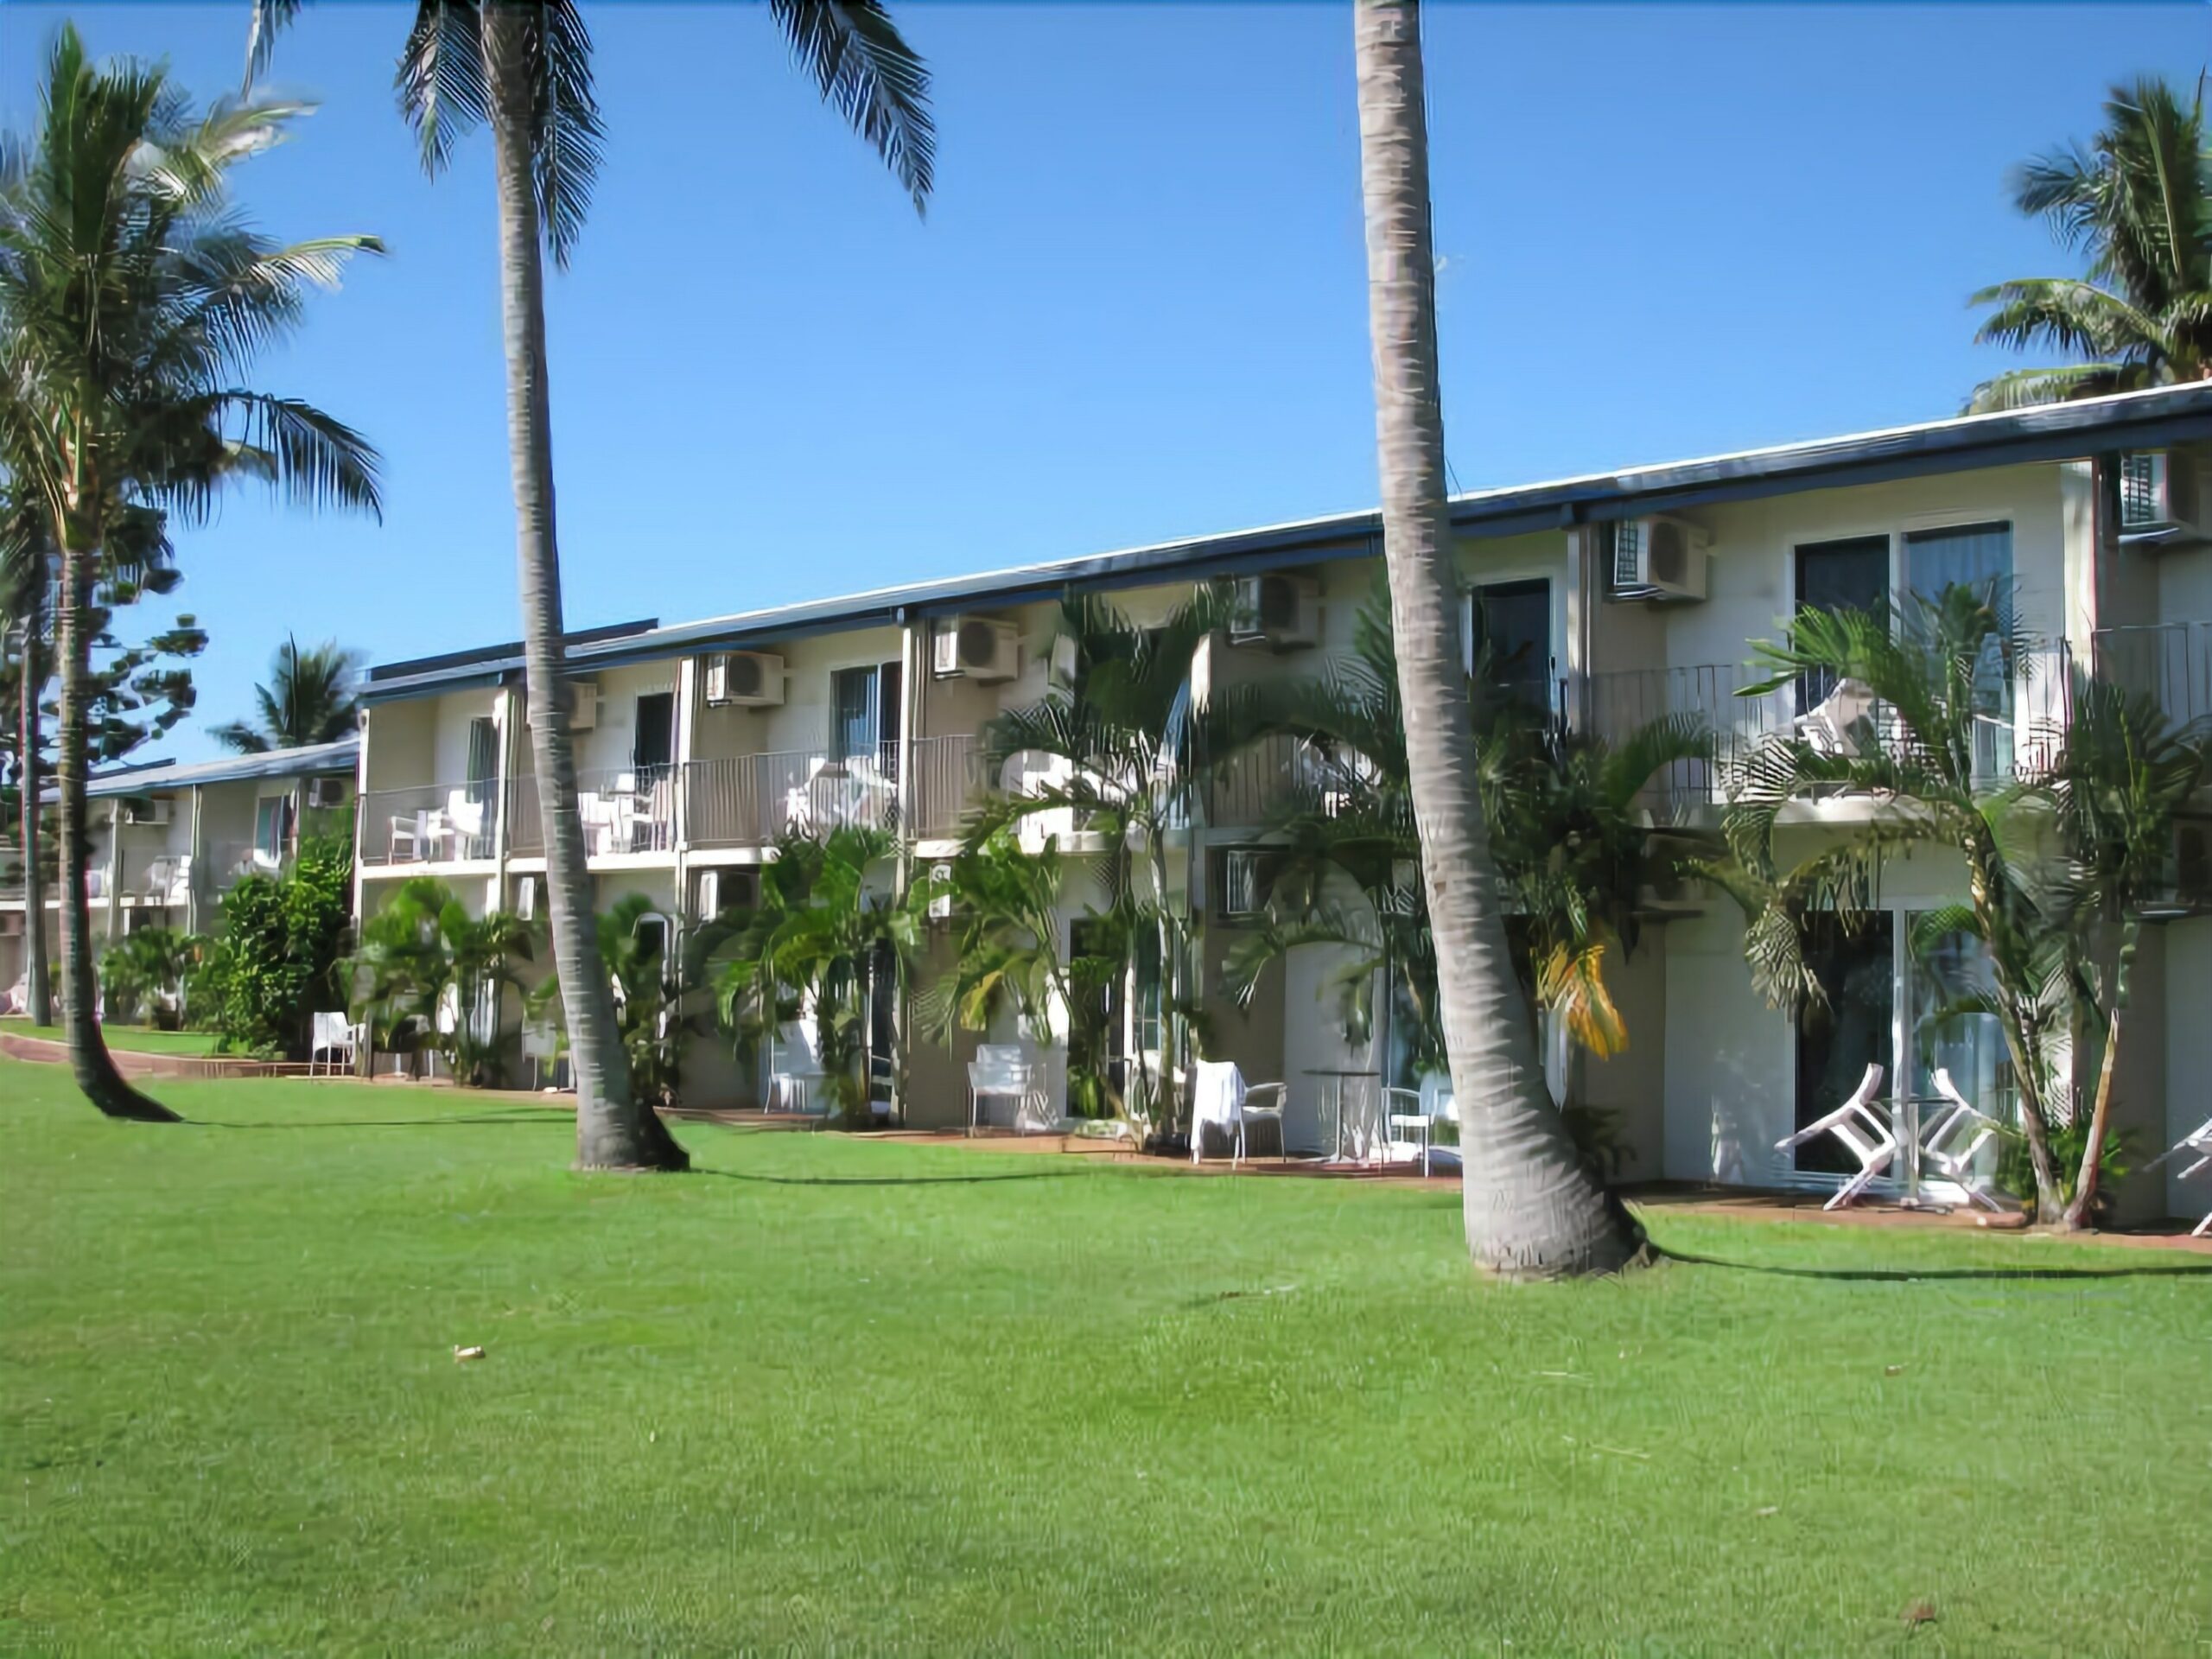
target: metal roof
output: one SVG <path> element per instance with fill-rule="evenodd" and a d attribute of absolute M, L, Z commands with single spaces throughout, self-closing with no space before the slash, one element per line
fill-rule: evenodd
<path fill-rule="evenodd" d="M 92 778 L 87 784 L 88 797 L 137 796 L 225 782 L 292 778 L 334 772 L 353 773 L 359 741 L 358 734 L 329 743 L 246 754 L 180 766 L 166 761 L 118 769 Z"/>
<path fill-rule="evenodd" d="M 2212 384 L 2198 383 L 2024 410 L 1967 416 L 1545 482 L 1468 493 L 1451 498 L 1452 525 L 1461 537 L 1497 537 L 1778 494 L 1956 471 L 2075 458 L 2106 450 L 2212 438 Z M 913 583 L 662 627 L 636 623 L 569 637 L 567 662 L 581 671 L 906 620 L 970 607 L 1001 606 L 1054 597 L 1071 588 L 1113 588 L 1277 568 L 1377 551 L 1380 512 L 1368 510 Z M 361 691 L 365 702 L 394 701 L 513 680 L 522 671 L 521 646 L 512 645 L 373 669 Z"/>

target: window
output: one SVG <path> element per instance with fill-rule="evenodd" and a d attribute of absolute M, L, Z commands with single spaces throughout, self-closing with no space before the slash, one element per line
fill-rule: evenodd
<path fill-rule="evenodd" d="M 1249 918 L 1258 915 L 1263 907 L 1264 896 L 1262 875 L 1262 854 L 1255 849 L 1233 849 L 1223 851 L 1217 913 L 1224 919 Z"/>
<path fill-rule="evenodd" d="M 1993 595 L 2001 603 L 2006 601 L 2013 568 L 2010 524 L 1993 523 L 1908 532 L 1904 537 L 1904 582 L 1909 591 L 1925 602 L 1936 603 L 1948 588 L 1957 585 L 1984 597 Z"/>
<path fill-rule="evenodd" d="M 1890 912 L 1877 912 L 1848 927 L 1833 912 L 1815 912 L 1806 917 L 1805 959 L 1822 988 L 1824 999 L 1808 1001 L 1798 1019 L 1795 1127 L 1801 1128 L 1840 1106 L 1857 1090 L 1870 1063 L 1884 1066 L 1884 1096 L 1891 1094 L 1896 1074 L 1893 1033 L 1897 965 L 1895 919 Z M 1823 1135 L 1795 1147 L 1796 1166 L 1800 1173 L 1850 1173 L 1858 1166 L 1833 1137 Z"/>
<path fill-rule="evenodd" d="M 658 772 L 672 765 L 675 750 L 673 692 L 658 691 L 640 695 L 636 700 L 632 763 L 639 772 Z"/>
<path fill-rule="evenodd" d="M 887 777 L 895 777 L 902 675 L 901 664 L 893 660 L 880 664 L 839 670 L 833 673 L 829 758 L 840 762 L 865 758 L 877 765 Z"/>
<path fill-rule="evenodd" d="M 290 842 L 293 818 L 293 798 L 288 795 L 265 796 L 257 799 L 254 845 L 257 852 L 270 862 L 280 861 Z"/>
<path fill-rule="evenodd" d="M 1796 596 L 1797 611 L 1887 610 L 1890 589 L 1890 541 L 1885 534 L 1797 546 L 1795 554 Z M 1797 712 L 1810 713 L 1834 691 L 1833 675 L 1810 671 L 1800 677 L 1796 688 Z"/>
<path fill-rule="evenodd" d="M 1551 646 L 1551 594 L 1549 580 L 1541 578 L 1480 585 L 1470 592 L 1466 616 L 1468 672 L 1474 673 L 1478 664 L 1485 664 L 1490 683 L 1541 707 L 1548 707 L 1554 659 Z"/>

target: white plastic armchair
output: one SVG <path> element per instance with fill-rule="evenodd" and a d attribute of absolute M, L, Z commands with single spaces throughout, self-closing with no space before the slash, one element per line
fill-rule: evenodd
<path fill-rule="evenodd" d="M 2212 1166 L 2212 1118 L 2208 1120 L 2180 1141 L 2156 1162 L 2161 1163 L 2177 1156 L 2193 1156 L 2194 1160 L 2180 1172 L 2178 1179 L 2187 1180 Z M 2212 1233 L 2212 1212 L 2209 1212 L 2192 1230 L 2191 1236 L 2205 1236 Z"/>
<path fill-rule="evenodd" d="M 315 1012 L 311 1017 L 311 1036 L 308 1075 L 338 1076 L 341 1064 L 348 1074 L 355 1069 L 361 1044 L 365 1040 L 365 1024 L 352 1021 L 346 1013 L 341 1012 Z"/>
<path fill-rule="evenodd" d="M 1857 734 L 1872 713 L 1876 700 L 1872 689 L 1860 680 L 1840 678 L 1820 704 L 1792 722 L 1798 735 L 1821 754 L 1854 757 L 1860 750 Z"/>
<path fill-rule="evenodd" d="M 1783 1151 L 1822 1135 L 1833 1135 L 1860 1164 L 1859 1170 L 1822 1208 L 1834 1211 L 1860 1196 L 1892 1160 L 1899 1147 L 1887 1121 L 1872 1107 L 1885 1076 L 1884 1066 L 1871 1063 L 1856 1091 L 1837 1109 L 1776 1143 L 1777 1151 Z"/>
<path fill-rule="evenodd" d="M 1448 1074 L 1432 1072 L 1424 1075 L 1417 1089 L 1394 1085 L 1384 1090 L 1389 1140 L 1395 1143 L 1401 1139 L 1400 1130 L 1409 1131 L 1419 1147 L 1422 1176 L 1429 1175 L 1437 1125 L 1446 1122 L 1456 1128 L 1459 1121 L 1454 1090 Z"/>
<path fill-rule="evenodd" d="M 812 1116 L 817 1109 L 812 1096 L 825 1076 L 803 1023 L 792 1023 L 778 1027 L 772 1052 L 767 1110 Z"/>
<path fill-rule="evenodd" d="M 390 819 L 389 861 L 395 863 L 420 861 L 428 843 L 429 820 L 433 815 L 423 810 L 395 815 Z"/>
<path fill-rule="evenodd" d="M 1017 1133 L 1049 1130 L 1049 1108 L 1044 1092 L 1036 1084 L 1036 1068 L 1024 1055 L 1020 1045 L 979 1045 L 976 1058 L 967 1067 L 970 1099 L 969 1133 L 988 1125 L 984 1101 L 995 1098 L 1013 1101 L 1012 1126 Z"/>
<path fill-rule="evenodd" d="M 1287 1085 L 1280 1081 L 1249 1084 L 1234 1062 L 1198 1062 L 1192 1068 L 1190 1091 L 1192 1115 L 1190 1135 L 1193 1165 L 1204 1156 L 1205 1128 L 1210 1122 L 1219 1126 L 1230 1136 L 1232 1166 L 1242 1162 L 1246 1156 L 1248 1125 L 1253 1121 L 1273 1122 L 1277 1132 L 1279 1160 L 1287 1161 L 1287 1147 L 1282 1138 Z"/>
<path fill-rule="evenodd" d="M 1978 1156 L 1996 1138 L 1999 1125 L 1963 1097 L 1946 1069 L 1938 1068 L 1933 1074 L 1932 1085 L 1942 1102 L 1936 1125 L 1925 1134 L 1921 1148 L 1923 1162 L 1965 1192 L 1970 1201 L 1996 1212 L 2003 1208 L 1988 1192 L 1989 1172 L 1977 1166 Z"/>

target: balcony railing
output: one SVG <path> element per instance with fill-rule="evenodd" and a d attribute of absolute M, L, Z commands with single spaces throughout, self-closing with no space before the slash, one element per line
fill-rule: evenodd
<path fill-rule="evenodd" d="M 473 783 L 442 784 L 364 792 L 360 803 L 360 855 L 365 867 L 489 859 L 493 855 L 498 806 L 494 787 L 488 780 Z"/>
<path fill-rule="evenodd" d="M 691 761 L 684 770 L 690 843 L 704 848 L 767 846 L 787 831 L 819 835 L 845 824 L 893 830 L 898 822 L 897 744 L 883 743 L 873 752 L 839 758 L 821 751 L 798 751 Z"/>
<path fill-rule="evenodd" d="M 225 841 L 208 843 L 203 854 L 201 890 L 213 895 L 227 892 L 250 875 L 279 876 L 291 867 L 297 847 L 289 844 L 275 852 L 250 841 Z"/>
<path fill-rule="evenodd" d="M 118 890 L 126 901 L 140 906 L 182 909 L 192 900 L 195 861 L 190 854 L 124 849 L 118 875 Z"/>
<path fill-rule="evenodd" d="M 976 736 L 963 734 L 914 739 L 912 745 L 913 834 L 925 837 L 944 837 L 958 833 L 970 807 L 982 798 L 988 787 L 982 744 Z"/>
<path fill-rule="evenodd" d="M 2132 693 L 2149 697 L 2177 725 L 2212 718 L 2212 621 L 2180 621 L 2163 624 L 2100 629 L 2094 637 L 2095 670 L 2099 677 Z"/>
<path fill-rule="evenodd" d="M 677 767 L 663 765 L 587 770 L 579 773 L 577 802 L 588 857 L 672 851 L 676 837 Z M 543 840 L 537 779 L 527 775 L 510 781 L 509 849 L 513 855 L 529 856 L 543 854 Z"/>
<path fill-rule="evenodd" d="M 1742 689 L 1765 677 L 1738 664 L 1702 664 L 1679 668 L 1594 674 L 1584 683 L 1581 720 L 1585 729 L 1616 745 L 1648 723 L 1669 717 L 1693 718 L 1712 740 L 1711 758 L 1675 761 L 1651 781 L 1642 803 L 1654 810 L 1725 804 L 1734 780 L 1760 743 L 1770 736 L 1794 733 L 1823 747 L 1847 751 L 1866 733 L 1893 750 L 1905 742 L 1905 734 L 1888 704 L 1854 698 L 1850 688 L 1803 680 L 1749 696 Z M 2063 644 L 2034 645 L 2016 660 L 2011 677 L 1997 671 L 1993 658 L 1985 689 L 1985 706 L 1974 717 L 1971 769 L 1976 779 L 1993 783 L 2049 764 L 2065 728 L 2070 696 L 2069 658 Z"/>

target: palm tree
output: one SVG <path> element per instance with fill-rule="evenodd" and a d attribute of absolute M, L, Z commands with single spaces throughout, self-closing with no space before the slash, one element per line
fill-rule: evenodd
<path fill-rule="evenodd" d="M 11 488 L 0 494 L 0 611 L 17 643 L 16 777 L 25 922 L 25 981 L 27 1011 L 33 1023 L 43 1029 L 54 1022 L 47 936 L 43 926 L 45 879 L 41 846 L 43 746 L 41 702 L 50 668 L 47 648 L 53 559 L 50 539 L 36 507 Z"/>
<path fill-rule="evenodd" d="M 2171 890 L 2171 853 L 2177 823 L 2212 765 L 2206 733 L 2199 728 L 2176 729 L 2153 701 L 2085 677 L 2075 679 L 2065 742 L 2039 791 L 2053 808 L 2067 861 L 2065 881 L 2075 914 L 2118 929 L 2117 950 L 2108 974 L 2085 963 L 2072 980 L 2104 993 L 2106 1027 L 2103 1052 L 2072 1196 L 2063 1219 L 2069 1230 L 2086 1225 L 2095 1212 L 2107 1141 L 2114 1077 L 2145 907 Z M 2081 950 L 2096 936 L 2091 926 L 2067 926 L 2063 931 Z"/>
<path fill-rule="evenodd" d="M 1156 628 L 1141 627 L 1103 595 L 1079 594 L 1065 598 L 1052 656 L 1072 664 L 1069 681 L 1035 704 L 1004 712 L 988 725 L 982 741 L 987 769 L 995 777 L 1020 756 L 1027 779 L 1021 790 L 987 799 L 969 826 L 965 841 L 972 851 L 1001 830 L 1051 819 L 1072 825 L 1102 849 L 1096 855 L 1118 929 L 1134 957 L 1142 938 L 1151 957 L 1161 1013 L 1161 1082 L 1176 1076 L 1182 1035 L 1178 977 L 1189 954 L 1190 919 L 1172 893 L 1169 836 L 1194 821 L 1203 779 L 1195 742 L 1200 715 L 1193 709 L 1190 672 L 1198 646 L 1230 617 L 1228 596 L 1211 586 L 1200 589 Z M 1166 1128 L 1169 1101 L 1140 1046 L 1135 1087 L 1127 1103 L 1134 1116 Z"/>
<path fill-rule="evenodd" d="M 2023 213 L 2046 219 L 2060 245 L 2088 259 L 2083 276 L 2017 279 L 1980 290 L 1969 302 L 1994 308 L 1981 324 L 1977 341 L 2018 349 L 2040 346 L 2081 361 L 2002 373 L 1975 388 L 1968 412 L 1995 410 L 2212 378 L 2212 162 L 2206 151 L 2202 88 L 2187 99 L 2160 79 L 2145 78 L 2111 91 L 2105 105 L 2106 124 L 2086 148 L 2077 145 L 2026 163 L 2014 179 L 2014 201 Z"/>
<path fill-rule="evenodd" d="M 1355 0 L 1354 18 L 1384 556 L 1389 580 L 1412 804 L 1421 834 L 1423 876 L 1439 958 L 1440 1015 L 1463 1123 L 1464 1217 L 1470 1254 L 1481 1269 L 1515 1277 L 1616 1271 L 1639 1249 L 1633 1224 L 1586 1166 L 1546 1090 L 1533 1033 L 1515 978 L 1481 807 L 1466 677 L 1462 671 L 1438 373 L 1427 135 L 1418 0 Z"/>
<path fill-rule="evenodd" d="M 91 64 L 74 29 L 65 25 L 51 52 L 41 91 L 41 125 L 31 147 L 10 150 L 0 189 L 0 452 L 16 489 L 34 501 L 60 557 L 51 600 L 60 690 L 57 760 L 60 837 L 63 1020 L 77 1084 L 109 1115 L 160 1121 L 175 1116 L 124 1082 L 99 1036 L 86 879 L 88 659 L 100 615 L 96 588 L 117 579 L 126 538 L 162 546 L 167 514 L 203 521 L 226 478 L 254 478 L 307 505 L 378 510 L 374 451 L 353 430 L 308 404 L 240 386 L 254 353 L 300 323 L 308 289 L 334 285 L 348 255 L 378 247 L 372 238 L 349 236 L 278 246 L 244 226 L 227 202 L 231 167 L 282 139 L 299 105 L 226 99 L 198 118 L 160 67 Z"/>
<path fill-rule="evenodd" d="M 1754 646 L 1770 673 L 1742 689 L 1754 697 L 1804 680 L 1858 682 L 1887 713 L 1840 745 L 1819 745 L 1792 731 L 1764 737 L 1733 781 L 1724 827 L 1732 860 L 1707 872 L 1747 911 L 1745 953 L 1755 982 L 1774 1004 L 1792 1012 L 1824 996 L 1803 950 L 1806 918 L 1821 912 L 1853 928 L 1869 912 L 1883 863 L 1893 852 L 1930 843 L 1954 850 L 1966 866 L 1967 900 L 1929 912 L 1916 924 L 1916 946 L 1963 936 L 1978 941 L 1987 960 L 1988 987 L 1956 1000 L 1951 1012 L 1993 1015 L 2005 1043 L 2037 1188 L 2038 1216 L 2054 1224 L 2067 1206 L 2050 1137 L 2064 1086 L 2061 1055 L 2080 993 L 2074 927 L 2079 913 L 2065 874 L 2040 855 L 2025 788 L 1992 773 L 1982 732 L 2007 718 L 2009 688 L 2031 671 L 2030 642 L 2016 631 L 1997 590 L 1953 584 L 1934 601 L 1907 594 L 1891 607 L 1800 611 L 1782 643 Z M 1882 800 L 1886 808 L 1788 865 L 1777 858 L 1775 825 L 1791 802 L 1841 791 Z"/>
<path fill-rule="evenodd" d="M 99 973 L 112 1017 L 120 1018 L 135 1010 L 144 1022 L 165 1029 L 182 1029 L 188 1015 L 188 995 L 193 977 L 206 955 L 207 941 L 201 937 L 161 927 L 146 927 L 111 943 L 100 958 Z"/>
<path fill-rule="evenodd" d="M 497 1082 L 501 1067 L 500 1003 L 506 991 L 521 984 L 517 963 L 534 959 L 534 930 L 529 922 L 504 911 L 474 918 L 450 888 L 433 876 L 406 880 L 362 927 L 349 975 L 365 988 L 358 1004 L 387 1035 L 408 1025 L 444 1054 L 457 1081 L 484 1085 Z"/>
<path fill-rule="evenodd" d="M 689 1160 L 658 1117 L 632 1097 L 604 963 L 599 960 L 562 661 L 563 626 L 551 450 L 541 247 L 563 265 L 582 228 L 600 158 L 602 128 L 592 84 L 590 38 L 575 0 L 419 0 L 397 70 L 401 105 L 420 139 L 425 168 L 439 171 L 468 128 L 487 122 L 493 132 L 497 182 L 512 470 L 518 518 L 518 573 L 524 627 L 527 709 L 539 796 L 556 969 L 564 998 L 576 1086 L 579 1167 L 684 1168 Z M 921 211 L 932 185 L 934 149 L 926 70 L 876 0 L 770 0 L 769 12 L 822 94 L 879 154 Z M 296 15 L 301 0 L 256 0 L 248 49 L 249 79 L 265 66 L 276 32 Z"/>
<path fill-rule="evenodd" d="M 690 944 L 692 977 L 712 987 L 718 1017 L 744 1057 L 801 1015 L 811 1015 L 817 1058 L 842 1119 L 849 1127 L 865 1128 L 872 1122 L 870 1014 L 879 996 L 904 997 L 920 939 L 927 890 L 917 887 L 900 902 L 880 899 L 868 888 L 869 874 L 896 855 L 897 844 L 890 835 L 869 826 L 840 825 L 820 839 L 790 834 L 778 842 L 775 860 L 761 866 L 758 904 L 729 911 L 696 931 Z"/>
<path fill-rule="evenodd" d="M 1395 987 L 1412 1026 L 1408 1048 L 1417 1071 L 1446 1065 L 1439 1004 L 1436 950 L 1421 869 L 1387 589 L 1363 605 L 1355 619 L 1352 651 L 1325 664 L 1320 676 L 1239 686 L 1217 717 L 1215 742 L 1234 747 L 1275 734 L 1302 740 L 1310 762 L 1291 798 L 1272 820 L 1274 874 L 1267 914 L 1230 950 L 1224 967 L 1231 994 L 1249 1001 L 1265 968 L 1293 950 L 1319 944 L 1344 953 L 1336 976 L 1346 1042 L 1359 1047 L 1372 1039 L 1376 986 Z M 1656 777 L 1679 762 L 1707 758 L 1710 741 L 1692 716 L 1667 717 L 1626 734 L 1618 744 L 1559 729 L 1547 711 L 1503 694 L 1482 700 L 1475 736 L 1478 791 L 1504 901 L 1514 971 L 1529 1006 L 1558 1019 L 1576 1045 L 1604 1058 L 1625 1047 L 1629 1035 L 1608 986 L 1608 972 L 1638 943 L 1640 896 L 1701 838 L 1644 823 L 1638 802 Z M 1478 661 L 1477 680 L 1491 685 L 1487 663 Z"/>
<path fill-rule="evenodd" d="M 334 742 L 353 732 L 357 723 L 358 703 L 350 686 L 362 663 L 359 654 L 327 641 L 302 652 L 290 635 L 271 660 L 271 683 L 256 686 L 258 726 L 238 721 L 214 728 L 211 735 L 241 754 Z"/>

